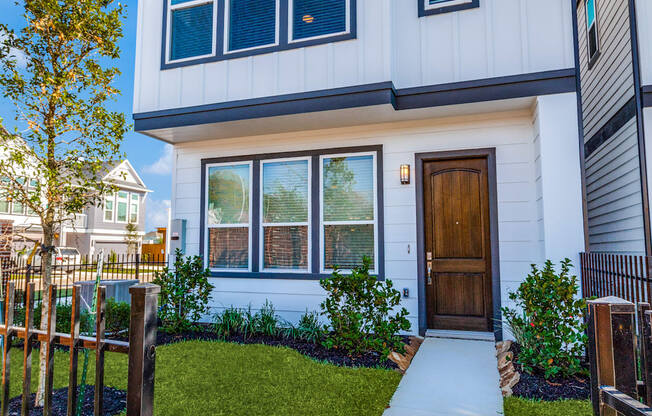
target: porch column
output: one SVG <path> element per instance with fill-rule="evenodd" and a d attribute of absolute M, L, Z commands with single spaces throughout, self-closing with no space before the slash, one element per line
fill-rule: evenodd
<path fill-rule="evenodd" d="M 538 193 L 541 200 L 539 207 L 543 211 L 539 213 L 543 223 L 542 230 L 544 243 L 544 260 L 549 259 L 557 264 L 565 258 L 571 259 L 575 268 L 575 273 L 579 273 L 579 253 L 584 251 L 584 220 L 582 204 L 581 169 L 579 150 L 579 143 L 577 98 L 575 93 L 539 96 L 536 109 L 538 137 L 536 144 L 540 159 L 540 181 Z"/>

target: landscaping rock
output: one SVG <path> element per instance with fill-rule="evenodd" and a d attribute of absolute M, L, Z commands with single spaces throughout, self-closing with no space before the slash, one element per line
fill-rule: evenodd
<path fill-rule="evenodd" d="M 513 362 L 513 360 L 514 354 L 511 352 L 507 352 L 502 354 L 498 357 L 498 367 L 499 369 Z"/>
<path fill-rule="evenodd" d="M 505 341 L 497 342 L 496 347 L 497 353 L 496 351 L 496 356 L 498 356 L 507 352 L 511 349 L 512 343 L 512 341 L 509 340 Z"/>
<path fill-rule="evenodd" d="M 405 347 L 405 354 L 400 354 L 396 352 L 391 352 L 387 359 L 393 362 L 397 365 L 400 372 L 404 374 L 423 341 L 423 338 L 412 336 L 408 338 L 409 342 Z"/>

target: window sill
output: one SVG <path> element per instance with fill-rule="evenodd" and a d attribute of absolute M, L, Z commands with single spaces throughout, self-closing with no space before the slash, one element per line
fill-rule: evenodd
<path fill-rule="evenodd" d="M 481 0 L 472 0 L 461 4 L 445 5 L 445 1 L 441 6 L 426 8 L 425 5 L 425 0 L 418 0 L 419 13 L 419 17 L 423 17 L 433 15 L 448 13 L 476 8 L 480 7 L 479 2 Z"/>
<path fill-rule="evenodd" d="M 331 274 L 299 273 L 283 273 L 261 272 L 221 272 L 213 271 L 209 274 L 211 278 L 255 279 L 278 280 L 322 280 L 331 277 Z M 384 276 L 377 276 L 380 281 L 384 280 Z"/>
<path fill-rule="evenodd" d="M 588 64 L 588 70 L 592 70 L 596 63 L 599 59 L 601 55 L 601 53 L 599 49 L 589 61 Z"/>

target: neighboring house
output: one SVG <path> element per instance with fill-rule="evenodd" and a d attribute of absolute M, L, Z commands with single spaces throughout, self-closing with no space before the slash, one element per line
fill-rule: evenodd
<path fill-rule="evenodd" d="M 652 148 L 652 23 L 652 3 L 647 0 L 578 0 L 576 18 L 579 33 L 578 51 L 581 77 L 581 90 L 583 121 L 583 143 L 587 214 L 588 244 L 591 251 L 651 255 L 649 192 L 652 156 L 647 154 Z"/>
<path fill-rule="evenodd" d="M 146 198 L 149 191 L 127 159 L 122 161 L 105 163 L 103 180 L 118 187 L 119 191 L 113 195 L 106 197 L 103 204 L 86 208 L 83 212 L 64 224 L 58 234 L 55 243 L 58 246 L 77 248 L 83 256 L 98 254 L 100 249 L 104 249 L 106 253 L 127 254 L 127 247 L 125 243 L 126 225 L 130 222 L 137 224 L 137 231 L 140 236 L 144 235 Z M 18 203 L 3 199 L 0 191 L 0 220 L 12 221 L 15 234 L 14 241 L 14 250 L 20 250 L 26 247 L 31 247 L 34 241 L 40 241 L 42 231 L 39 218 L 35 216 L 25 207 Z M 35 179 L 29 179 L 26 183 L 29 187 Z"/>
<path fill-rule="evenodd" d="M 507 292 L 515 289 L 529 272 L 530 264 L 570 257 L 576 265 L 584 244 L 575 43 L 574 0 L 140 0 L 139 9 L 134 105 L 135 130 L 174 145 L 172 219 L 185 220 L 186 254 L 202 255 L 214 278 L 213 308 L 260 306 L 269 299 L 285 318 L 296 321 L 306 310 L 317 310 L 325 295 L 317 280 L 329 276 L 335 264 L 348 270 L 368 256 L 378 277 L 391 280 L 402 293 L 414 333 L 434 329 L 494 331 L 500 339 L 500 307 L 508 304 Z"/>

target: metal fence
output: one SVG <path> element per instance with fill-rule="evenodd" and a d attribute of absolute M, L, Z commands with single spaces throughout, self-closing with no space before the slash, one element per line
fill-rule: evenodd
<path fill-rule="evenodd" d="M 157 272 L 161 272 L 168 264 L 169 257 L 162 255 L 118 255 L 113 254 L 103 257 L 103 266 L 100 280 L 137 280 L 143 283 L 151 283 L 154 279 Z M 97 268 L 100 256 L 83 256 L 68 258 L 63 257 L 56 259 L 51 279 L 51 283 L 57 287 L 56 294 L 57 304 L 68 303 L 72 300 L 72 288 L 75 283 L 95 280 L 97 276 Z M 14 256 L 10 258 L 0 259 L 0 271 L 2 287 L 6 289 L 8 281 L 14 283 L 16 292 L 16 304 L 25 307 L 25 290 L 30 283 L 34 283 L 35 287 L 34 299 L 38 303 L 43 298 L 44 283 L 42 277 L 43 269 L 38 261 L 35 266 L 28 266 L 27 256 Z M 5 296 L 1 293 L 0 298 Z"/>
<path fill-rule="evenodd" d="M 580 253 L 582 284 L 582 292 L 585 297 L 599 297 L 614 296 L 619 297 L 635 304 L 642 302 L 652 303 L 652 257 L 604 253 Z"/>

